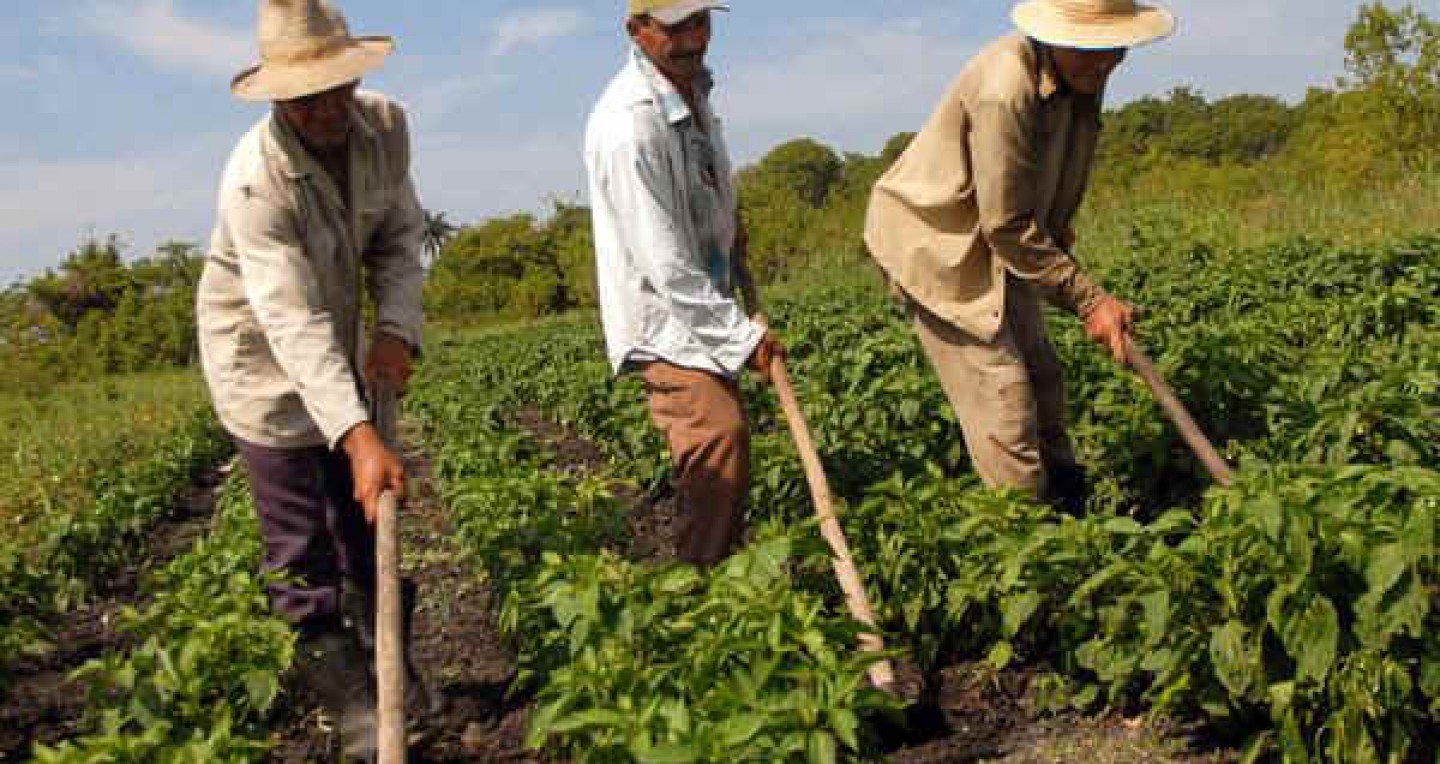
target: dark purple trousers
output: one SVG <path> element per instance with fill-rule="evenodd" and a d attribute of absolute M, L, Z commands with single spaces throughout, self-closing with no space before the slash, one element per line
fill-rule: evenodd
<path fill-rule="evenodd" d="M 375 587 L 375 529 L 366 522 L 362 507 L 353 499 L 353 480 L 347 456 L 324 447 L 276 448 L 255 445 L 235 439 L 247 467 L 264 545 L 263 571 L 283 573 L 287 580 L 266 587 L 274 610 L 301 630 L 331 628 L 340 621 L 342 589 L 348 582 L 370 593 Z"/>

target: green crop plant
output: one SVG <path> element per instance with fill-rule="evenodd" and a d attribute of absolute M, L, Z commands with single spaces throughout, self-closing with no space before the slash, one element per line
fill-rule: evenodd
<path fill-rule="evenodd" d="M 1214 488 L 1138 380 L 1103 357 L 1063 318 L 1052 322 L 1068 380 L 1072 436 L 1095 485 L 1086 517 L 1069 519 L 1021 497 L 981 490 L 969 473 L 958 427 L 901 311 L 878 288 L 843 283 L 772 298 L 767 312 L 791 350 L 791 369 L 888 644 L 930 671 L 973 660 L 1046 672 L 1047 701 L 1090 709 L 1106 705 L 1198 720 L 1253 760 L 1396 762 L 1434 757 L 1440 658 L 1435 539 L 1440 402 L 1437 306 L 1440 302 L 1440 239 L 1431 237 L 1357 250 L 1303 239 L 1240 252 L 1157 239 L 1140 240 L 1131 254 L 1106 258 L 1105 283 L 1147 307 L 1140 337 L 1203 427 L 1240 468 L 1234 488 Z M 540 702 L 530 741 L 597 761 L 708 760 L 721 740 L 748 756 L 865 758 L 869 723 L 886 709 L 847 695 L 861 727 L 854 747 L 832 726 L 836 747 L 752 723 L 752 709 L 721 700 L 736 675 L 711 673 L 719 666 L 752 672 L 773 654 L 807 655 L 805 622 L 812 616 L 838 657 L 854 643 L 837 588 L 811 546 L 817 536 L 796 455 L 769 391 L 747 378 L 741 381 L 753 432 L 751 514 L 759 532 L 750 552 L 789 540 L 790 562 L 750 583 L 768 596 L 747 603 L 734 631 L 692 628 L 694 612 L 726 612 L 735 594 L 693 570 L 624 561 L 624 509 L 612 489 L 624 481 L 655 488 L 668 472 L 668 456 L 648 417 L 643 391 L 632 379 L 611 379 L 593 317 L 577 317 L 448 341 L 428 357 L 417 399 L 463 539 L 503 585 L 503 618 Z M 540 418 L 591 441 L 604 463 L 563 466 L 523 423 Z M 805 665 L 806 686 L 844 687 L 857 666 L 839 661 Z M 756 641 L 758 631 L 785 636 L 774 644 Z M 748 551 L 735 564 L 759 575 Z"/>
<path fill-rule="evenodd" d="M 86 726 L 93 731 L 55 747 L 36 747 L 35 760 L 44 764 L 132 761 L 165 762 L 257 762 L 265 759 L 270 746 L 268 725 L 281 690 L 281 674 L 291 665 L 295 640 L 290 626 L 271 613 L 258 568 L 260 543 L 246 481 L 233 478 L 224 489 L 213 531 L 190 552 L 155 573 L 145 584 L 155 597 L 146 608 L 122 613 L 119 628 L 133 647 L 94 659 L 75 673 L 91 689 Z"/>

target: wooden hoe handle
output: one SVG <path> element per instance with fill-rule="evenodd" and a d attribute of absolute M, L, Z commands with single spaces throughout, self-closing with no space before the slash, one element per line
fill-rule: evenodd
<path fill-rule="evenodd" d="M 406 761 L 405 677 L 403 659 L 400 575 L 399 501 L 393 492 L 386 491 L 381 495 L 376 521 L 376 666 L 378 711 L 378 761 L 382 764 L 401 764 Z M 394 390 L 382 382 L 372 390 L 372 422 L 389 448 L 396 449 L 398 445 L 396 396 Z"/>
<path fill-rule="evenodd" d="M 868 652 L 882 651 L 884 646 L 869 599 L 850 553 L 842 528 L 834 512 L 827 478 L 794 392 L 783 358 L 776 358 L 772 363 L 771 376 L 802 461 L 822 533 L 834 556 L 833 565 L 851 615 L 871 630 L 860 637 L 861 649 Z M 890 661 L 880 661 L 870 667 L 869 676 L 873 685 L 882 690 L 889 690 L 895 681 Z"/>
<path fill-rule="evenodd" d="M 1234 479 L 1233 472 L 1164 379 L 1160 376 L 1148 354 L 1132 340 L 1126 339 L 1128 363 L 1147 384 L 1164 412 L 1175 425 L 1185 441 L 1217 483 L 1225 487 L 1232 486 Z"/>

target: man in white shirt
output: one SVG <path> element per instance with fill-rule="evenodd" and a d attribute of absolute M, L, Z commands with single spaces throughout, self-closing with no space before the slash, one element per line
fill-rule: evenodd
<path fill-rule="evenodd" d="M 682 561 L 711 566 L 730 554 L 741 539 L 749 477 L 749 441 L 737 376 L 746 365 L 764 377 L 784 350 L 758 317 L 758 299 L 744 263 L 744 235 L 739 221 L 730 163 L 720 125 L 708 102 L 713 80 L 704 62 L 711 34 L 711 11 L 727 9 L 715 0 L 629 0 L 626 29 L 634 45 L 626 65 L 610 84 L 591 115 L 584 144 L 595 230 L 600 304 L 610 360 L 618 373 L 638 372 L 644 380 L 653 420 L 670 446 L 680 507 L 677 552 Z M 735 296 L 737 286 L 744 294 L 749 316 Z"/>

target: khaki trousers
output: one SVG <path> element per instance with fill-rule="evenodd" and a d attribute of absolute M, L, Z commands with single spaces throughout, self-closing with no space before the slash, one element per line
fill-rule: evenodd
<path fill-rule="evenodd" d="M 678 499 L 677 555 L 681 560 L 705 567 L 724 560 L 737 546 L 744 531 L 744 506 L 749 484 L 749 434 L 736 381 L 659 361 L 644 365 L 642 374 L 653 422 L 666 438 L 672 457 L 674 472 L 673 482 Z"/>
<path fill-rule="evenodd" d="M 1065 427 L 1063 378 L 1059 360 L 1046 333 L 1040 297 L 1030 285 L 1011 278 L 1006 285 L 1006 312 L 999 333 L 992 342 L 983 342 L 940 318 L 912 300 L 910 304 L 913 325 L 962 428 L 967 448 L 975 471 L 988 487 L 1024 489 L 1038 498 L 1046 496 L 1046 471 L 1075 467 L 1075 455 Z"/>

